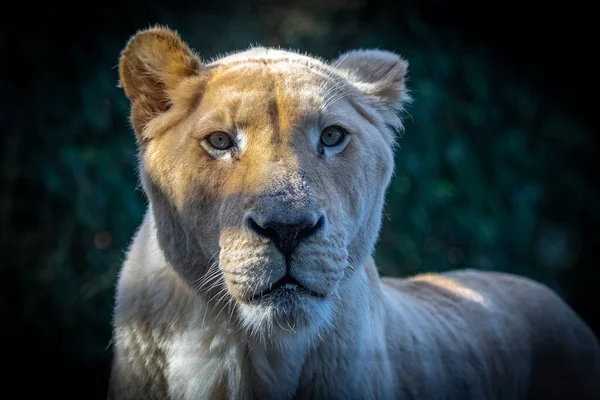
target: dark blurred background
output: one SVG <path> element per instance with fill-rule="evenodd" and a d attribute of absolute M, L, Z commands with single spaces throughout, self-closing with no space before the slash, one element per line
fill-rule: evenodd
<path fill-rule="evenodd" d="M 117 85 L 119 52 L 134 31 L 158 23 L 172 27 L 206 59 L 255 44 L 291 47 L 330 59 L 352 48 L 370 47 L 397 51 L 410 61 L 410 85 L 414 98 L 396 157 L 396 174 L 389 191 L 383 229 L 376 255 L 382 274 L 399 276 L 464 267 L 517 273 L 551 285 L 599 333 L 598 293 L 600 289 L 600 270 L 596 261 L 600 244 L 600 207 L 597 110 L 598 102 L 597 26 L 591 7 L 575 1 L 559 3 L 420 0 L 399 1 L 333 0 L 286 2 L 264 1 L 202 1 L 106 0 L 41 6 L 23 1 L 3 7 L 0 28 L 1 75 L 0 210 L 0 315 L 5 361 L 11 377 L 30 377 L 20 389 L 24 398 L 36 391 L 86 399 L 104 398 L 109 371 L 111 318 L 115 280 L 129 242 L 143 215 L 146 202 L 137 182 L 134 138 L 128 122 L 128 102 Z"/>

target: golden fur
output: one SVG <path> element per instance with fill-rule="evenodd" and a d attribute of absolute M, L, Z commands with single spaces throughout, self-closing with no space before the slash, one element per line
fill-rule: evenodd
<path fill-rule="evenodd" d="M 405 280 L 380 278 L 371 256 L 379 232 L 385 192 L 392 174 L 395 134 L 402 128 L 399 113 L 409 98 L 405 85 L 408 62 L 390 52 L 365 50 L 349 52 L 330 63 L 293 52 L 258 47 L 205 63 L 170 29 L 154 28 L 137 33 L 127 44 L 120 61 L 121 85 L 132 104 L 131 121 L 139 147 L 141 180 L 149 199 L 149 210 L 129 250 L 119 278 L 114 319 L 114 354 L 109 397 L 117 399 L 271 399 L 531 399 L 599 398 L 600 350 L 592 332 L 559 297 L 542 285 L 515 276 L 471 271 L 421 275 Z M 275 220 L 285 227 L 310 217 L 311 233 L 287 256 L 266 231 L 251 227 Z M 320 131 L 334 124 L 350 132 L 344 142 L 331 148 L 320 145 Z M 282 290 L 280 296 L 254 297 L 289 274 L 301 285 Z M 218 151 L 206 141 L 215 130 L 228 133 L 236 144 L 232 150 Z"/>

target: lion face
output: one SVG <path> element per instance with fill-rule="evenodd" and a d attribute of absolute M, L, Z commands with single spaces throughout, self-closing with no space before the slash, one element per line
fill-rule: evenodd
<path fill-rule="evenodd" d="M 340 296 L 345 277 L 355 272 L 372 252 L 379 231 L 384 194 L 392 174 L 394 130 L 401 127 L 397 112 L 407 97 L 403 86 L 407 63 L 392 53 L 376 51 L 349 52 L 331 64 L 286 51 L 256 48 L 205 64 L 170 30 L 156 28 L 137 34 L 125 48 L 120 63 L 121 83 L 132 103 L 132 122 L 139 143 L 142 180 L 152 206 L 161 247 L 172 266 L 199 294 L 235 305 L 241 323 L 250 330 L 320 328 L 326 326 Z"/>

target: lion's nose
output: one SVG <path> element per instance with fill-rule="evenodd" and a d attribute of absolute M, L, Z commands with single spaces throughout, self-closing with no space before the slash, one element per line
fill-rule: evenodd
<path fill-rule="evenodd" d="M 283 223 L 276 221 L 269 220 L 263 221 L 252 214 L 246 215 L 246 223 L 249 229 L 259 235 L 269 239 L 273 242 L 284 255 L 288 256 L 292 254 L 300 241 L 315 234 L 323 227 L 325 220 L 323 214 L 317 214 L 300 218 L 292 223 Z"/>

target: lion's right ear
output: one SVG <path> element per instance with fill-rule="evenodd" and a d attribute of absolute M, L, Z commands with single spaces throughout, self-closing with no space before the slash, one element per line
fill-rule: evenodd
<path fill-rule="evenodd" d="M 139 141 L 146 124 L 153 118 L 169 109 L 171 105 L 171 93 L 176 86 L 187 78 L 197 75 L 201 69 L 201 62 L 199 57 L 182 41 L 177 33 L 167 28 L 155 27 L 139 32 L 131 38 L 122 52 L 119 63 L 120 85 L 131 102 L 131 121 Z"/>

